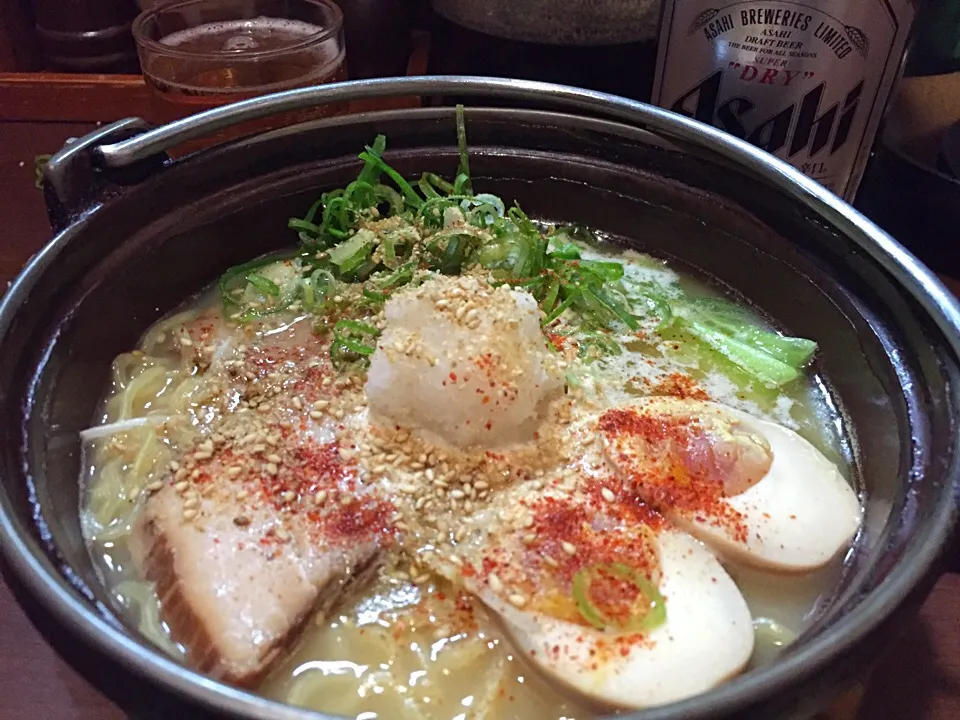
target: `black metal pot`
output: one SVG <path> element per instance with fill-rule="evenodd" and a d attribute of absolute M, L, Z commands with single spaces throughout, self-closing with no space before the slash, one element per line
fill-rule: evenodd
<path fill-rule="evenodd" d="M 171 162 L 163 150 L 237 121 L 324 102 L 399 94 L 483 95 L 540 104 L 553 110 L 481 108 L 467 111 L 476 185 L 518 201 L 532 215 L 587 223 L 734 288 L 793 332 L 820 342 L 818 367 L 847 423 L 864 494 L 865 523 L 851 563 L 831 601 L 823 605 L 810 629 L 774 663 L 685 702 L 636 714 L 637 720 L 804 717 L 864 674 L 893 634 L 926 597 L 953 528 L 959 453 L 955 424 L 960 388 L 960 309 L 950 294 L 907 252 L 849 206 L 773 157 L 716 130 L 650 106 L 598 93 L 530 82 L 469 78 L 410 78 L 360 82 L 299 90 L 240 103 L 145 133 L 141 121 L 123 121 L 75 142 L 50 161 L 46 193 L 57 235 L 28 265 L 0 303 L 0 544 L 10 568 L 31 602 L 97 657 L 122 667 L 124 688 L 137 681 L 199 707 L 249 718 L 317 717 L 208 680 L 166 658 L 109 613 L 110 599 L 96 578 L 78 526 L 78 431 L 92 423 L 113 356 L 132 347 L 143 330 L 189 295 L 212 282 L 225 267 L 291 242 L 283 223 L 324 190 L 340 185 L 357 170 L 356 151 L 379 131 L 390 136 L 389 160 L 403 172 L 450 171 L 456 166 L 453 108 L 428 108 L 340 117 L 265 134 Z"/>

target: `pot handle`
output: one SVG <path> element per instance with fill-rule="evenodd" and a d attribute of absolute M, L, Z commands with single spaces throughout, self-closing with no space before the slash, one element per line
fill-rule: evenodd
<path fill-rule="evenodd" d="M 97 198 L 107 186 L 114 183 L 97 167 L 98 159 L 94 154 L 96 149 L 105 143 L 111 143 L 124 140 L 134 134 L 147 130 L 152 126 L 138 118 L 127 118 L 98 129 L 79 139 L 70 140 L 55 154 L 50 158 L 43 171 L 43 189 L 49 217 L 53 229 L 58 233 Z"/>
<path fill-rule="evenodd" d="M 161 154 L 178 145 L 245 122 L 295 110 L 367 99 L 418 96 L 455 95 L 531 101 L 533 97 L 540 104 L 591 112 L 592 116 L 636 123 L 648 123 L 679 138 L 688 134 L 691 139 L 705 130 L 699 123 L 647 104 L 595 91 L 535 81 L 466 76 L 412 76 L 351 81 L 295 89 L 257 97 L 213 109 L 156 128 L 130 139 L 101 145 L 96 151 L 99 163 L 106 168 L 126 168 Z"/>

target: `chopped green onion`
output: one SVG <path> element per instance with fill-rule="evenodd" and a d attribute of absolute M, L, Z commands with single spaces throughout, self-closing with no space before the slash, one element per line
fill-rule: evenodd
<path fill-rule="evenodd" d="M 380 289 L 386 290 L 402 286 L 410 282 L 413 278 L 414 263 L 409 263 L 398 268 L 380 281 Z"/>
<path fill-rule="evenodd" d="M 600 333 L 591 333 L 580 338 L 578 356 L 582 359 L 588 362 L 596 357 L 597 353 L 601 355 L 619 355 L 623 352 L 621 346 L 613 339 Z"/>
<path fill-rule="evenodd" d="M 424 201 L 416 192 L 413 188 L 398 172 L 387 164 L 378 154 L 374 154 L 374 148 L 367 147 L 366 151 L 360 155 L 361 159 L 375 164 L 381 172 L 385 173 L 398 187 L 406 200 L 412 207 L 419 208 L 423 205 Z"/>
<path fill-rule="evenodd" d="M 381 184 L 377 184 L 374 188 L 375 197 L 378 202 L 385 202 L 389 204 L 392 213 L 399 214 L 403 212 L 404 206 L 403 199 L 397 191 L 387 185 Z"/>
<path fill-rule="evenodd" d="M 611 261 L 589 260 L 580 260 L 577 266 L 583 269 L 594 273 L 605 281 L 610 282 L 620 280 L 624 274 L 624 268 L 622 263 Z"/>
<path fill-rule="evenodd" d="M 248 282 L 265 295 L 279 297 L 280 293 L 280 288 L 276 283 L 260 274 L 254 273 L 250 273 L 246 278 Z"/>
<path fill-rule="evenodd" d="M 362 293 L 365 298 L 380 304 L 385 303 L 389 296 L 385 293 L 364 287 Z"/>
<path fill-rule="evenodd" d="M 560 283 L 558 278 L 552 277 L 549 282 L 543 298 L 540 303 L 543 310 L 548 313 L 553 309 L 559 295 L 560 287 Z"/>
<path fill-rule="evenodd" d="M 561 316 L 577 300 L 579 293 L 575 291 L 570 293 L 542 322 L 542 326 L 547 326 Z"/>
<path fill-rule="evenodd" d="M 462 191 L 472 195 L 473 191 L 470 179 L 469 155 L 467 143 L 464 106 L 461 104 L 456 105 L 456 124 L 459 155 L 459 164 L 457 174 L 457 180 L 459 181 L 464 178 L 460 183 Z"/>
<path fill-rule="evenodd" d="M 550 251 L 551 258 L 569 260 L 580 259 L 581 256 L 580 249 L 577 245 L 571 243 L 567 243 L 555 248 Z"/>
<path fill-rule="evenodd" d="M 375 239 L 373 233 L 368 231 L 356 233 L 348 240 L 336 246 L 329 251 L 329 261 L 339 268 L 341 274 L 349 273 L 359 267 L 372 252 Z"/>
<path fill-rule="evenodd" d="M 643 304 L 650 313 L 660 319 L 654 330 L 661 331 L 673 324 L 674 314 L 671 305 L 667 299 L 659 293 L 649 288 L 630 282 L 631 285 L 638 287 L 638 291 L 627 290 L 628 297 L 637 300 Z"/>
<path fill-rule="evenodd" d="M 320 235 L 324 231 L 322 227 L 315 224 L 304 219 L 294 218 L 290 218 L 288 221 L 288 227 L 299 232 L 305 232 L 315 237 Z"/>
<path fill-rule="evenodd" d="M 265 267 L 278 261 L 277 257 L 269 257 L 255 260 L 235 266 L 227 270 L 218 281 L 218 287 L 223 303 L 228 307 L 242 307 L 243 303 L 234 296 L 234 290 L 243 289 L 248 282 L 248 276 Z"/>
<path fill-rule="evenodd" d="M 433 188 L 437 188 L 433 192 L 434 195 L 439 195 L 438 190 L 449 195 L 455 194 L 453 185 L 434 173 L 427 172 L 421 177 L 425 182 Z"/>
<path fill-rule="evenodd" d="M 373 185 L 379 181 L 381 173 L 378 164 L 360 154 L 359 158 L 364 160 L 364 165 L 357 178 L 358 181 Z M 367 151 L 378 157 L 382 156 L 386 148 L 386 136 L 381 134 L 376 136 L 373 145 L 367 148 Z"/>
<path fill-rule="evenodd" d="M 639 330 L 639 324 L 622 301 L 616 299 L 599 287 L 591 291 L 589 288 L 585 288 L 585 292 L 591 292 L 600 304 L 632 330 Z"/>
<path fill-rule="evenodd" d="M 580 615 L 591 625 L 601 630 L 614 629 L 629 632 L 642 632 L 655 629 L 666 621 L 666 610 L 665 601 L 657 586 L 640 571 L 621 563 L 591 565 L 580 569 L 573 577 L 572 586 L 572 594 Z M 625 622 L 619 622 L 609 617 L 592 602 L 590 595 L 591 585 L 604 574 L 616 579 L 632 583 L 639 592 L 639 598 L 632 606 L 629 619 Z"/>
<path fill-rule="evenodd" d="M 368 336 L 376 339 L 380 333 L 378 329 L 371 325 L 353 320 L 340 320 L 334 325 L 331 349 L 331 359 L 337 369 L 341 369 L 352 360 L 351 355 L 357 356 L 364 361 L 375 352 L 375 347 L 362 341 Z"/>
<path fill-rule="evenodd" d="M 335 196 L 325 195 L 323 215 L 323 228 L 325 232 L 336 238 L 345 239 L 352 228 L 352 221 L 350 217 L 350 209 L 341 193 Z"/>

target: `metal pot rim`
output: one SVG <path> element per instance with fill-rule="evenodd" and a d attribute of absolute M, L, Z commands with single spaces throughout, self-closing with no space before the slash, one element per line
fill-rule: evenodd
<path fill-rule="evenodd" d="M 473 77 L 441 77 L 356 81 L 278 93 L 213 110 L 128 140 L 99 148 L 108 166 L 124 166 L 152 156 L 175 141 L 191 138 L 228 123 L 317 103 L 386 96 L 440 93 L 534 98 L 646 127 L 666 136 L 706 148 L 740 164 L 840 230 L 901 284 L 938 326 L 955 358 L 960 356 L 960 303 L 924 265 L 883 231 L 829 191 L 771 155 L 718 130 L 656 107 L 612 95 L 545 83 Z M 959 452 L 947 472 L 935 513 L 922 526 L 892 572 L 850 612 L 790 656 L 708 692 L 674 704 L 639 712 L 637 720 L 674 720 L 734 712 L 758 698 L 774 696 L 779 686 L 811 675 L 817 667 L 845 653 L 886 620 L 933 567 L 953 527 L 955 512 L 953 497 Z M 87 607 L 14 513 L 8 498 L 0 493 L 0 549 L 19 578 L 64 625 L 141 676 L 214 709 L 267 720 L 303 720 L 325 716 L 288 706 L 220 683 L 184 667 L 136 640 Z M 55 237 L 27 265 L 0 302 L 0 337 L 5 336 L 33 285 L 99 208 L 94 208 Z M 57 155 L 69 154 L 84 144 L 84 138 Z M 59 167 L 55 156 L 48 171 L 55 176 Z M 87 137 L 105 137 L 102 131 Z"/>

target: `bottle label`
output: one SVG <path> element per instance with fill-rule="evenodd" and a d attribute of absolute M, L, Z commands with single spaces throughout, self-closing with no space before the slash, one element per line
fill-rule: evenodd
<path fill-rule="evenodd" d="M 770 152 L 850 201 L 854 196 L 894 80 L 898 77 L 907 34 L 915 12 L 910 0 L 809 0 L 802 2 L 750 0 L 723 5 L 723 0 L 667 0 L 664 7 L 653 96 L 654 104 L 714 126 Z"/>

